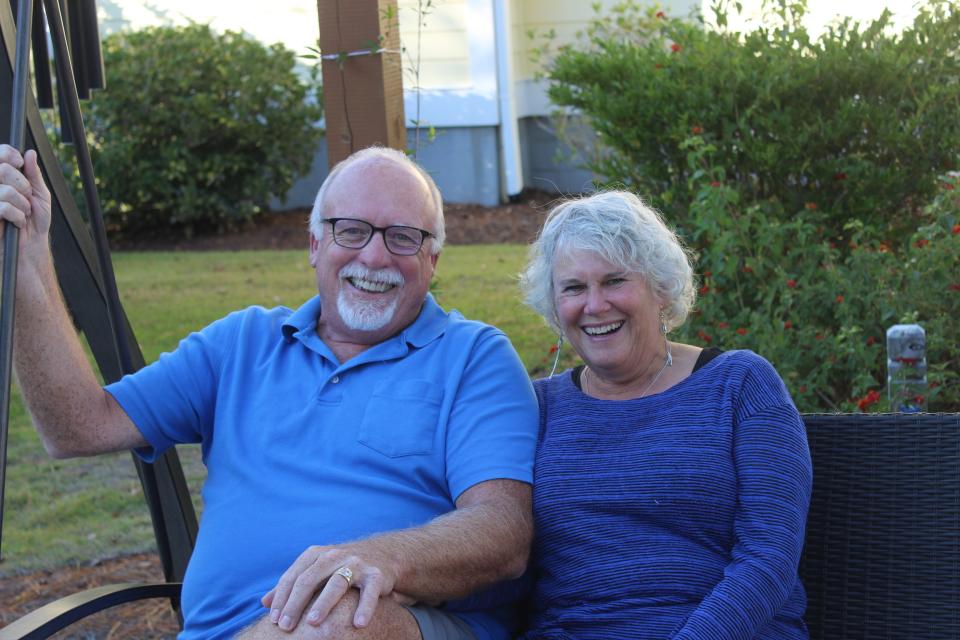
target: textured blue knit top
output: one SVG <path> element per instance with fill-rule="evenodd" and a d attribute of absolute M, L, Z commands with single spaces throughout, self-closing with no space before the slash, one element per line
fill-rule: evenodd
<path fill-rule="evenodd" d="M 623 401 L 598 400 L 579 391 L 568 372 L 535 383 L 541 409 L 541 440 L 535 464 L 534 507 L 537 535 L 534 548 L 535 584 L 531 617 L 525 639 L 790 640 L 809 637 L 802 619 L 807 599 L 797 573 L 812 482 L 812 472 L 804 425 L 781 379 L 767 361 L 750 351 L 725 351 L 669 390 L 649 397 Z"/>

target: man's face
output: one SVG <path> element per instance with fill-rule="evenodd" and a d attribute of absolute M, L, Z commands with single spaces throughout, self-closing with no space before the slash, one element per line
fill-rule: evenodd
<path fill-rule="evenodd" d="M 438 256 L 430 254 L 431 241 L 427 238 L 419 252 L 410 256 L 396 256 L 386 248 L 382 233 L 375 232 L 367 245 L 361 249 L 344 248 L 334 243 L 330 223 L 325 223 L 321 239 L 311 238 L 310 260 L 315 269 L 322 310 L 317 329 L 323 339 L 365 345 L 376 344 L 398 333 L 416 319 L 428 290 Z M 382 159 L 370 159 L 347 166 L 328 189 L 323 218 L 351 218 L 363 220 L 377 227 L 404 225 L 435 233 L 437 222 L 429 188 L 420 176 L 396 162 Z"/>

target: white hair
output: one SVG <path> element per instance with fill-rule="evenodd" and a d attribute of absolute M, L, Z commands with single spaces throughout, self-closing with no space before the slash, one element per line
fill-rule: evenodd
<path fill-rule="evenodd" d="M 360 161 L 375 160 L 394 162 L 408 169 L 423 178 L 428 187 L 434 207 L 435 228 L 432 232 L 430 252 L 435 255 L 441 252 L 445 239 L 445 226 L 441 194 L 434 180 L 424 169 L 410 159 L 401 151 L 386 147 L 373 146 L 359 150 L 338 163 L 330 172 L 318 191 L 309 219 L 309 230 L 318 241 L 322 238 L 324 226 L 323 221 L 326 195 L 331 185 L 346 168 Z"/>
<path fill-rule="evenodd" d="M 695 300 L 695 292 L 691 254 L 676 234 L 666 226 L 659 213 L 633 194 L 625 191 L 607 191 L 564 202 L 551 210 L 537 239 L 530 247 L 528 263 L 520 279 L 526 303 L 543 316 L 549 325 L 560 334 L 561 330 L 556 308 L 553 273 L 557 257 L 575 250 L 595 253 L 608 262 L 645 278 L 654 294 L 663 302 L 664 322 L 670 330 L 683 324 Z"/>

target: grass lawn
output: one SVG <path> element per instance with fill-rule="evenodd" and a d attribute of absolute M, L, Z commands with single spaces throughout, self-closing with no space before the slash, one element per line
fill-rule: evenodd
<path fill-rule="evenodd" d="M 154 548 L 152 528 L 133 465 L 127 452 L 87 459 L 59 461 L 50 459 L 43 450 L 17 395 L 12 400 L 0 576 L 70 563 L 86 563 L 101 558 Z M 147 362 L 155 360 L 161 352 L 173 349 L 182 337 L 231 311 L 251 305 L 296 307 L 315 293 L 314 276 L 305 251 L 254 251 L 246 252 L 115 253 L 114 262 L 123 302 Z M 540 318 L 522 304 L 515 277 L 524 263 L 526 247 L 518 245 L 447 246 L 440 260 L 433 290 L 439 302 L 447 309 L 456 308 L 468 317 L 483 320 L 504 330 L 513 342 L 530 374 L 536 378 L 549 371 L 549 350 L 554 340 Z M 195 446 L 180 447 L 185 469 L 197 503 L 204 472 Z M 563 362 L 570 364 L 569 351 Z"/>

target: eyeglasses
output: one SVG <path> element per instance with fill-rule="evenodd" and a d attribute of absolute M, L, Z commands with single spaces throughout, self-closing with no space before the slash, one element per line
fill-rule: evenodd
<path fill-rule="evenodd" d="M 393 225 L 385 227 L 377 227 L 363 220 L 348 218 L 326 218 L 321 221 L 331 224 L 334 242 L 341 247 L 358 250 L 364 248 L 372 238 L 375 231 L 382 234 L 386 248 L 393 254 L 403 256 L 415 255 L 420 249 L 425 239 L 435 235 L 419 228 L 400 225 Z"/>

